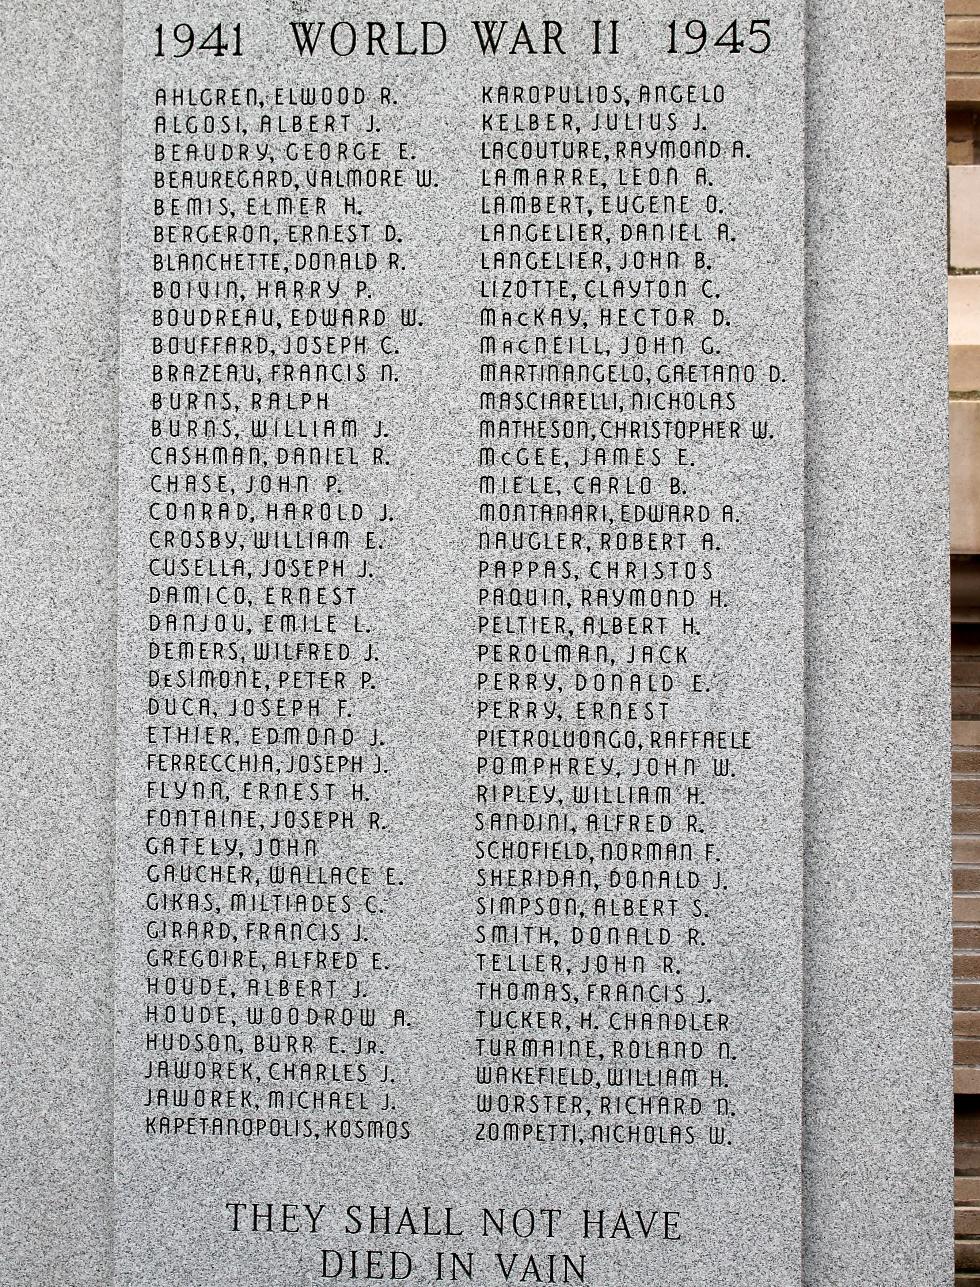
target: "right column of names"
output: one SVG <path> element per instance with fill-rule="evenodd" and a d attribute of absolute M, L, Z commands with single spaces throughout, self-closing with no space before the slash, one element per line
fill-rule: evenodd
<path fill-rule="evenodd" d="M 736 1140 L 743 1034 L 725 967 L 749 890 L 739 859 L 752 838 L 744 799 L 760 744 L 751 708 L 742 702 L 749 618 L 759 610 L 760 531 L 752 496 L 779 442 L 783 419 L 797 416 L 798 387 L 784 411 L 785 358 L 740 292 L 752 230 L 753 173 L 766 174 L 766 156 L 752 155 L 722 84 L 705 79 L 686 83 L 496 83 L 479 86 L 477 295 L 479 510 L 472 541 L 477 570 L 473 647 L 476 690 L 474 847 L 473 990 L 477 1136 L 483 1140 L 706 1148 Z"/>

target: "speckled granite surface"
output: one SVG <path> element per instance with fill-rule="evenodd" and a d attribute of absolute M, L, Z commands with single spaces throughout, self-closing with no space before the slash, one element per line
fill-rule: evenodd
<path fill-rule="evenodd" d="M 0 1280 L 11 1287 L 105 1287 L 110 1278 L 112 1054 L 111 840 L 113 820 L 115 566 L 116 344 L 118 233 L 118 71 L 121 41 L 119 8 L 95 1 L 66 9 L 40 2 L 5 13 L 0 36 L 4 130 L 0 151 L 0 247 L 4 277 L 0 348 L 2 600 L 3 765 L 0 775 L 3 857 L 0 991 L 3 1233 Z"/>
<path fill-rule="evenodd" d="M 903 39 L 882 43 L 879 25 L 854 8 L 809 14 L 809 496 L 808 591 L 810 798 L 807 888 L 804 1281 L 816 1287 L 872 1283 L 944 1284 L 951 1274 L 949 1103 L 945 573 L 942 241 L 941 12 L 933 5 L 903 5 L 895 21 Z M 2 54 L 9 75 L 0 244 L 9 273 L 4 333 L 5 528 L 4 613 L 5 732 L 4 1157 L 5 1244 L 0 1279 L 6 1287 L 105 1287 L 110 1271 L 111 896 L 109 871 L 112 817 L 116 227 L 116 111 L 120 15 L 89 4 L 68 14 L 38 3 L 4 28 Z M 48 26 L 67 37 L 60 47 L 48 39 Z"/>
<path fill-rule="evenodd" d="M 952 1279 L 952 1147 L 946 366 L 944 56 L 942 5 L 933 1 L 874 12 L 859 4 L 811 5 L 808 20 L 808 475 L 807 574 L 808 830 L 805 955 L 804 1278 L 809 1287 L 910 1283 L 939 1287 Z"/>

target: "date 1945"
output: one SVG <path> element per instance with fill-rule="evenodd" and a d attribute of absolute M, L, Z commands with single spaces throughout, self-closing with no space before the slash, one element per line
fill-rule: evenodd
<path fill-rule="evenodd" d="M 685 22 L 675 19 L 668 24 L 669 44 L 667 52 L 671 54 L 694 55 L 712 47 L 734 54 L 745 52 L 762 54 L 768 51 L 771 45 L 770 18 L 753 18 L 744 20 L 734 19 L 720 30 L 710 31 L 707 23 L 700 19 L 692 19 Z"/>

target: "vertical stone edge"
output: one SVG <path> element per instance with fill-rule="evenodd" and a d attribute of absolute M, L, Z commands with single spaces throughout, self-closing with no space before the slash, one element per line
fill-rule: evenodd
<path fill-rule="evenodd" d="M 941 1287 L 953 1278 L 947 410 L 943 7 L 939 0 L 908 0 L 885 15 L 852 0 L 829 6 L 809 0 L 807 79 L 807 698 L 808 742 L 804 979 L 804 1283 L 811 1287 L 907 1283 L 911 1287 Z"/>
<path fill-rule="evenodd" d="M 0 614 L 3 757 L 0 763 L 0 798 L 4 802 L 0 1000 L 4 1057 L 3 1150 L 4 1248 L 0 1264 L 2 1287 L 107 1287 L 111 1280 L 112 946 L 111 878 L 114 796 L 115 489 L 120 13 L 114 0 L 87 0 L 70 7 L 37 0 L 6 13 L 0 38 L 5 120 L 0 218 L 4 305 L 0 313 L 0 422 L 2 426 L 0 534 Z"/>

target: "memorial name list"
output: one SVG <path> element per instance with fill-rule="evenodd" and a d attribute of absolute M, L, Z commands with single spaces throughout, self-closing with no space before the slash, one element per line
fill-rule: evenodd
<path fill-rule="evenodd" d="M 116 1193 L 118 1287 L 352 1282 L 708 1285 L 798 1283 L 802 765 L 803 21 L 799 4 L 684 14 L 622 5 L 614 18 L 574 5 L 384 16 L 358 4 L 327 14 L 295 4 L 173 8 L 127 0 L 122 223 Z"/>

